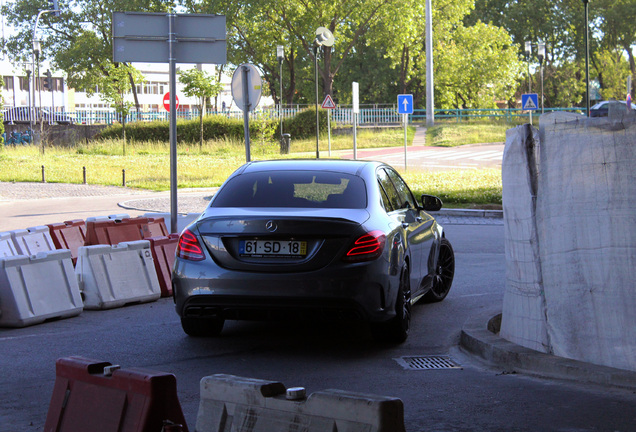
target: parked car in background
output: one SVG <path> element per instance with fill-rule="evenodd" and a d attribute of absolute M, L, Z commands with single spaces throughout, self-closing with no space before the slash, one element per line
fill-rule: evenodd
<path fill-rule="evenodd" d="M 32 118 L 34 123 L 38 123 L 39 119 L 38 113 L 40 109 L 23 106 L 21 107 L 14 107 L 3 111 L 3 124 L 30 124 Z M 72 118 L 65 113 L 57 112 L 51 113 L 49 108 L 42 108 L 41 112 L 42 112 L 44 122 L 49 123 L 47 124 L 55 123 L 63 125 L 73 124 L 74 122 Z"/>
<path fill-rule="evenodd" d="M 427 211 L 438 211 L 442 205 L 440 198 L 424 194 L 418 202 L 405 182 L 393 168 L 380 162 L 342 160 L 286 160 L 250 162 L 242 166 L 226 180 L 201 216 L 180 235 L 172 278 L 176 309 L 185 332 L 192 336 L 213 336 L 221 333 L 225 320 L 285 320 L 292 323 L 298 320 L 323 321 L 360 321 L 369 323 L 378 339 L 396 343 L 405 341 L 409 333 L 412 304 L 421 299 L 432 302 L 442 301 L 451 288 L 455 265 L 453 249 L 442 228 Z"/>
<path fill-rule="evenodd" d="M 590 117 L 607 117 L 610 110 L 620 109 L 626 111 L 627 109 L 627 105 L 626 101 L 610 100 L 612 101 L 603 101 L 599 102 L 590 108 Z M 636 105 L 631 104 L 631 109 L 636 111 Z"/>

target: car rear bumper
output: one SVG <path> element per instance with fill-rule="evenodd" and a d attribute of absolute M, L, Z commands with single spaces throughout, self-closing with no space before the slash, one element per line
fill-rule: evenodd
<path fill-rule="evenodd" d="M 381 259 L 373 262 L 347 265 L 327 271 L 276 274 L 272 273 L 238 272 L 228 272 L 220 268 L 211 271 L 209 264 L 202 266 L 197 263 L 177 259 L 172 281 L 177 313 L 181 316 L 202 316 L 241 320 L 267 320 L 288 319 L 295 320 L 360 321 L 381 322 L 395 317 L 395 302 L 400 277 L 387 276 L 386 262 Z M 186 275 L 202 275 L 199 277 L 190 277 Z"/>

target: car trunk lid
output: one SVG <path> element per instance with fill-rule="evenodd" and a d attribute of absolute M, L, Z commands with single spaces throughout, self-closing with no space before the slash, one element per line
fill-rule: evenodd
<path fill-rule="evenodd" d="M 309 271 L 323 267 L 346 252 L 345 248 L 351 244 L 353 238 L 362 230 L 361 225 L 370 217 L 365 209 L 339 209 L 337 214 L 333 210 L 299 209 L 279 211 L 269 208 L 265 211 L 257 209 L 233 209 L 215 209 L 197 223 L 196 229 L 215 262 L 222 267 L 235 270 L 270 272 Z"/>

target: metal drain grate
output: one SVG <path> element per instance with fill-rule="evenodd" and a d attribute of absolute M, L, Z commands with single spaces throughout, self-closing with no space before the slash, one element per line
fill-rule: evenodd
<path fill-rule="evenodd" d="M 405 369 L 410 370 L 429 370 L 452 369 L 462 369 L 462 367 L 452 360 L 449 356 L 436 355 L 432 356 L 407 356 L 393 359 Z"/>

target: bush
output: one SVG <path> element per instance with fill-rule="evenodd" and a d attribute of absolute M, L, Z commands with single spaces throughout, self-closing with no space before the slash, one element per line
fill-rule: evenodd
<path fill-rule="evenodd" d="M 314 106 L 303 110 L 298 113 L 292 118 L 287 118 L 283 120 L 283 133 L 289 133 L 293 139 L 302 139 L 309 138 L 316 135 L 316 112 Z M 323 109 L 319 109 L 319 113 L 320 133 L 327 133 L 327 111 Z M 275 136 L 280 136 L 280 123 L 276 129 Z"/>
<path fill-rule="evenodd" d="M 244 141 L 244 121 L 240 119 L 234 119 L 219 115 L 203 117 L 203 129 L 204 141 L 228 139 Z M 135 122 L 126 124 L 126 137 L 133 141 L 169 141 L 169 121 L 154 121 L 152 122 Z M 295 139 L 305 139 L 316 135 L 316 119 L 315 108 L 310 108 L 300 111 L 294 118 L 283 119 L 283 131 L 290 134 Z M 273 140 L 280 135 L 280 122 L 275 119 L 252 119 L 250 121 L 250 136 L 268 140 Z M 200 139 L 200 127 L 199 118 L 189 120 L 177 120 L 177 142 L 182 143 L 197 143 Z M 100 139 L 122 139 L 122 124 L 114 124 L 102 130 L 95 138 Z M 320 133 L 327 133 L 327 111 L 319 108 L 320 124 Z"/>

